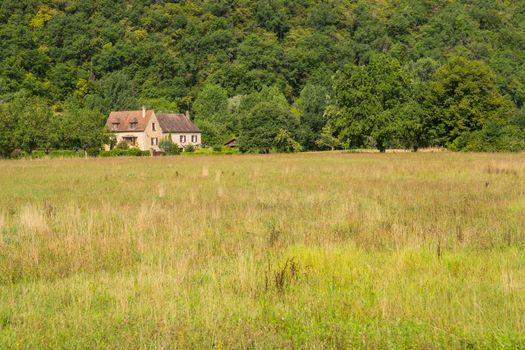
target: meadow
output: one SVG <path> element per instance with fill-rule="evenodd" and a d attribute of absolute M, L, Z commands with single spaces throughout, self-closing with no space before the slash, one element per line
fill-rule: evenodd
<path fill-rule="evenodd" d="M 503 349 L 525 348 L 525 154 L 476 154 L 440 153 L 361 154 L 339 152 L 286 155 L 243 155 L 187 157 L 0 161 L 0 349 L 41 349 L 304 348 L 348 348 Z"/>

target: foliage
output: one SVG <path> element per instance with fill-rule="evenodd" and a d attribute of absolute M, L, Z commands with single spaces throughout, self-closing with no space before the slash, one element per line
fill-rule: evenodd
<path fill-rule="evenodd" d="M 308 149 L 315 149 L 317 145 L 316 140 L 318 140 L 322 130 L 326 123 L 324 112 L 328 101 L 329 93 L 328 89 L 320 85 L 315 85 L 308 82 L 302 90 L 299 97 L 296 102 L 296 106 L 300 113 L 300 120 L 304 130 L 303 145 Z"/>
<path fill-rule="evenodd" d="M 513 111 L 512 103 L 497 90 L 495 75 L 485 63 L 454 56 L 443 66 L 437 71 L 432 87 L 430 97 L 430 103 L 432 111 L 433 124 L 438 132 L 438 141 L 443 145 L 453 144 L 457 138 L 463 134 L 477 131 L 482 129 L 486 123 L 496 123 L 508 120 Z"/>
<path fill-rule="evenodd" d="M 316 142 L 317 146 L 321 149 L 325 149 L 327 148 L 333 151 L 337 148 L 341 146 L 341 141 L 340 143 L 339 139 L 334 136 L 334 132 L 330 124 L 326 124 L 323 128 L 318 140 L 316 140 Z"/>
<path fill-rule="evenodd" d="M 303 150 L 302 146 L 298 142 L 294 140 L 291 134 L 288 130 L 280 129 L 277 134 L 274 140 L 274 147 L 280 152 L 290 153 L 293 152 L 299 152 Z"/>
<path fill-rule="evenodd" d="M 184 147 L 184 152 L 187 153 L 191 153 L 195 152 L 196 149 L 194 145 L 189 144 Z"/>
<path fill-rule="evenodd" d="M 22 150 L 30 154 L 37 149 L 42 149 L 46 151 L 61 149 L 78 150 L 100 150 L 103 145 L 109 142 L 109 134 L 103 126 L 103 116 L 98 112 L 79 107 L 75 102 L 68 101 L 65 105 L 63 111 L 54 113 L 41 98 L 18 96 L 14 100 L 0 106 L 0 156 L 7 157 L 16 149 Z"/>
<path fill-rule="evenodd" d="M 411 94 L 411 79 L 396 59 L 383 55 L 375 55 L 371 60 L 369 65 L 362 66 L 352 65 L 339 72 L 334 79 L 335 103 L 328 108 L 327 115 L 341 141 L 349 147 L 353 148 L 374 145 L 383 153 L 393 142 L 395 131 L 395 126 L 399 119 L 401 111 L 405 104 L 409 102 Z"/>
<path fill-rule="evenodd" d="M 244 0 L 234 4 L 230 0 L 158 1 L 91 0 L 67 1 L 4 0 L 0 9 L 2 48 L 0 55 L 0 104 L 13 112 L 0 118 L 0 156 L 7 158 L 14 149 L 97 148 L 99 137 L 89 133 L 98 112 L 102 116 L 94 128 L 97 135 L 108 113 L 113 110 L 139 109 L 142 105 L 160 111 L 191 111 L 207 145 L 221 145 L 231 135 L 246 134 L 246 118 L 258 102 L 274 103 L 275 90 L 285 99 L 279 104 L 300 120 L 291 136 L 306 150 L 316 150 L 324 125 L 330 119 L 335 136 L 347 147 L 376 147 L 381 150 L 391 147 L 419 148 L 429 146 L 456 147 L 456 139 L 483 129 L 490 119 L 506 119 L 493 122 L 506 124 L 525 103 L 525 58 L 524 1 L 416 1 L 410 0 L 368 1 L 326 1 Z M 74 113 L 69 105 L 74 105 L 73 110 L 84 115 L 79 131 L 73 138 L 64 132 L 56 133 L 54 124 Z M 34 115 L 35 119 L 14 119 L 13 115 Z"/>
<path fill-rule="evenodd" d="M 406 149 L 411 149 L 416 152 L 420 148 L 430 145 L 431 140 L 432 127 L 427 124 L 427 111 L 416 101 L 411 101 L 400 107 L 398 111 L 399 115 L 399 118 L 397 118 L 395 128 L 397 137 L 401 146 Z"/>
<path fill-rule="evenodd" d="M 227 139 L 229 134 L 227 129 L 225 125 L 217 121 L 213 120 L 202 119 L 198 118 L 195 123 L 197 127 L 201 130 L 202 134 L 202 141 L 204 145 L 209 146 L 222 145 Z"/>
<path fill-rule="evenodd" d="M 108 151 L 104 151 L 100 152 L 100 157 L 121 157 L 125 156 L 132 157 L 136 157 L 151 156 L 151 152 L 149 151 L 142 151 L 139 149 L 135 148 L 125 149 L 120 149 L 116 148 Z"/>
<path fill-rule="evenodd" d="M 162 98 L 149 98 L 143 99 L 141 100 L 141 104 L 148 109 L 152 109 L 158 112 L 164 112 L 168 113 L 169 112 L 173 113 L 179 111 L 179 108 L 176 102 L 170 101 L 165 98 L 161 97 Z"/>
<path fill-rule="evenodd" d="M 169 137 L 162 139 L 159 143 L 159 147 L 164 154 L 167 155 L 176 155 L 180 154 L 180 151 L 179 146 L 172 142 L 171 135 L 169 135 Z"/>
<path fill-rule="evenodd" d="M 110 134 L 105 128 L 101 126 L 105 118 L 101 113 L 78 106 L 75 102 L 67 102 L 62 113 L 56 113 L 50 123 L 49 133 L 52 139 L 52 147 L 57 149 L 61 148 L 89 150 L 90 149 L 101 149 L 102 145 L 110 143 Z"/>
<path fill-rule="evenodd" d="M 130 148 L 128 143 L 127 142 L 123 140 L 124 141 L 120 141 L 115 147 L 115 149 L 124 150 L 128 150 Z"/>
<path fill-rule="evenodd" d="M 229 134 L 236 131 L 236 126 L 232 119 L 228 109 L 228 98 L 227 91 L 220 86 L 215 84 L 207 84 L 201 91 L 198 96 L 193 105 L 193 109 L 195 114 L 196 125 L 201 129 L 203 141 L 204 145 L 222 145 L 227 139 Z"/>
<path fill-rule="evenodd" d="M 218 148 L 211 148 L 201 147 L 196 149 L 195 150 L 195 151 L 190 153 L 186 152 L 184 152 L 180 155 L 186 156 L 211 155 L 230 155 L 239 154 L 240 150 L 237 148 L 233 148 L 221 147 L 220 151 Z"/>
<path fill-rule="evenodd" d="M 241 118 L 239 144 L 241 151 L 246 152 L 265 153 L 269 153 L 272 148 L 276 146 L 276 142 L 281 143 L 285 150 L 290 148 L 282 144 L 282 140 L 289 146 L 291 141 L 298 149 L 298 144 L 293 139 L 294 132 L 297 130 L 298 122 L 297 118 L 293 115 L 286 104 L 282 103 L 258 102 Z M 284 132 L 285 137 L 278 138 L 279 134 L 283 135 Z"/>
<path fill-rule="evenodd" d="M 504 151 L 516 152 L 525 150 L 525 128 L 519 125 L 509 122 L 496 121 L 492 119 L 487 121 L 480 130 L 464 133 L 459 137 L 455 139 L 450 148 L 454 150 L 482 152 L 497 152 Z"/>

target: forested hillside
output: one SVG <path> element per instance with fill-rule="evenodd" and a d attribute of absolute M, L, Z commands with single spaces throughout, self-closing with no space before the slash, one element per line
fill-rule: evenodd
<path fill-rule="evenodd" d="M 156 110 L 173 111 L 191 110 L 209 145 L 220 144 L 234 134 L 238 137 L 243 150 L 257 152 L 368 147 L 377 148 L 443 146 L 459 150 L 519 150 L 525 147 L 523 104 L 525 100 L 525 1 L 473 0 L 468 1 L 432 0 L 337 0 L 172 0 L 2 0 L 0 4 L 0 109 L 0 155 L 9 156 L 14 150 L 96 148 L 104 138 L 102 128 L 106 114 L 112 110 L 135 109 L 145 105 Z"/>

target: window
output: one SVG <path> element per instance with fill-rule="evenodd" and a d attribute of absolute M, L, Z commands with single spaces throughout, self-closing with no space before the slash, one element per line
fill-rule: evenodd
<path fill-rule="evenodd" d="M 124 137 L 123 140 L 124 141 L 127 143 L 128 143 L 128 145 L 132 146 L 136 146 L 137 137 Z"/>
<path fill-rule="evenodd" d="M 158 144 L 158 138 L 151 138 L 151 145 L 153 146 L 157 146 Z"/>
<path fill-rule="evenodd" d="M 112 126 L 112 130 L 118 130 L 119 126 L 119 123 L 113 123 Z"/>
<path fill-rule="evenodd" d="M 198 138 L 197 135 L 192 135 L 191 139 L 192 141 L 192 143 L 196 143 L 198 142 Z"/>
<path fill-rule="evenodd" d="M 186 136 L 185 135 L 181 135 L 180 137 L 180 141 L 181 143 L 185 143 L 186 141 Z"/>
<path fill-rule="evenodd" d="M 156 131 L 156 124 L 154 123 L 152 123 L 152 130 L 155 131 Z"/>
<path fill-rule="evenodd" d="M 134 130 L 135 129 L 137 128 L 138 124 L 138 122 L 131 122 L 130 125 L 130 129 Z"/>

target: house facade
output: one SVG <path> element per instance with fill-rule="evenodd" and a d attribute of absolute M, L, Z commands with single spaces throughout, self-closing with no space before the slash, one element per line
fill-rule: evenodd
<path fill-rule="evenodd" d="M 173 142 L 181 148 L 191 145 L 198 148 L 201 144 L 201 132 L 191 121 L 188 113 L 184 114 L 172 114 L 160 113 L 158 114 L 154 111 L 144 109 L 137 111 L 120 111 L 112 112 L 109 116 L 106 123 L 106 127 L 114 133 L 116 138 L 116 143 L 126 142 L 131 147 L 135 147 L 143 150 L 160 151 L 159 144 L 162 139 L 171 136 Z M 109 149 L 108 145 L 105 149 Z"/>
<path fill-rule="evenodd" d="M 201 132 L 191 121 L 188 113 L 184 114 L 175 114 L 159 113 L 157 117 L 163 133 L 163 137 L 171 137 L 172 141 L 180 147 L 183 148 L 190 145 L 197 147 L 202 144 L 202 139 Z"/>

